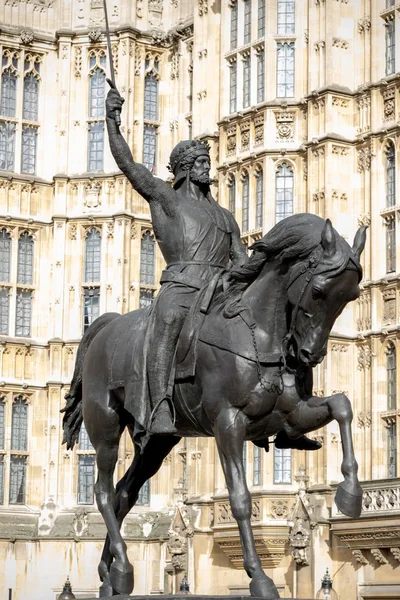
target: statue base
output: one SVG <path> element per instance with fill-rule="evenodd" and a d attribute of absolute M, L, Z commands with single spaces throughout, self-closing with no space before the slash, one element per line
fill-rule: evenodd
<path fill-rule="evenodd" d="M 186 594 L 178 594 L 173 595 L 169 594 L 143 595 L 131 596 L 133 595 L 116 595 L 108 599 L 111 600 L 154 600 L 156 596 L 160 596 L 164 600 L 233 600 L 248 600 L 251 598 L 254 600 L 265 600 L 265 598 L 246 596 L 227 596 L 229 595 L 221 596 L 202 595 Z M 91 598 L 87 600 L 99 600 L 95 598 Z M 290 600 L 296 600 L 294 597 Z M 285 600 L 282 597 L 281 600 Z M 304 600 L 308 599 L 300 599 Z"/>

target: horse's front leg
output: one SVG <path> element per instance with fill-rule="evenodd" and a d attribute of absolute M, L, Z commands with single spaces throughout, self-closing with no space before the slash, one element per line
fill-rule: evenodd
<path fill-rule="evenodd" d="M 336 505 L 343 514 L 353 518 L 360 517 L 362 505 L 362 489 L 358 480 L 358 465 L 355 457 L 352 436 L 352 430 L 351 426 L 353 415 L 351 404 L 346 395 L 340 393 L 324 398 L 312 397 L 305 401 L 300 399 L 294 410 L 289 414 L 288 421 L 290 428 L 290 435 L 297 435 L 309 432 L 324 426 L 333 420 L 337 421 L 339 425 L 343 451 L 341 470 L 345 480 L 339 484 L 335 498 Z"/>
<path fill-rule="evenodd" d="M 262 568 L 260 559 L 256 551 L 251 525 L 251 513 L 252 509 L 251 496 L 247 486 L 243 462 L 243 446 L 245 434 L 245 424 L 241 414 L 237 410 L 232 408 L 222 412 L 214 423 L 214 433 L 228 489 L 230 502 L 233 516 L 238 524 L 243 554 L 244 567 L 248 575 L 252 580 L 250 584 L 250 591 L 252 596 L 256 596 L 271 600 L 279 599 L 279 594 L 272 580 L 266 576 Z"/>

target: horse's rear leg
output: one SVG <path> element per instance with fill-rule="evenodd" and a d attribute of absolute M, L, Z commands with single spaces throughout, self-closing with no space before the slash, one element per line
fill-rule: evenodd
<path fill-rule="evenodd" d="M 181 438 L 173 436 L 152 436 L 149 440 L 142 454 L 140 454 L 139 449 L 135 446 L 135 455 L 132 463 L 127 471 L 118 483 L 117 488 L 114 505 L 114 509 L 119 529 L 124 519 L 136 502 L 138 498 L 139 492 L 145 482 L 153 476 L 160 468 L 164 459 L 175 445 L 179 442 Z M 110 536 L 107 534 L 101 558 L 101 569 L 105 572 L 109 572 L 113 557 L 110 550 Z M 132 437 L 131 428 L 130 431 Z"/>
<path fill-rule="evenodd" d="M 271 600 L 279 599 L 279 594 L 273 581 L 263 571 L 260 559 L 257 553 L 250 520 L 252 509 L 251 496 L 247 486 L 243 460 L 243 446 L 245 430 L 245 425 L 241 420 L 236 410 L 232 409 L 221 412 L 214 424 L 214 432 L 223 470 L 225 475 L 233 515 L 238 524 L 243 554 L 244 568 L 251 579 L 250 588 L 251 595 Z"/>

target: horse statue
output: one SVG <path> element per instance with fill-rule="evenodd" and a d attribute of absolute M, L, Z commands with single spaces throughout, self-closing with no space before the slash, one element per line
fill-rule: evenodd
<path fill-rule="evenodd" d="M 82 420 L 96 452 L 98 475 L 95 487 L 96 500 L 108 531 L 98 570 L 101 580 L 100 597 L 110 597 L 114 594 L 129 594 L 133 588 L 133 568 L 128 559 L 126 545 L 120 532 L 122 522 L 137 500 L 142 485 L 157 472 L 166 456 L 182 437 L 210 436 L 215 438 L 226 481 L 233 516 L 238 524 L 243 554 L 244 568 L 250 578 L 250 594 L 270 600 L 280 597 L 274 582 L 264 572 L 257 554 L 251 524 L 252 505 L 243 463 L 243 445 L 246 440 L 259 444 L 281 431 L 294 439 L 336 420 L 339 425 L 343 451 L 341 469 L 344 479 L 338 486 L 335 501 L 341 513 L 354 518 L 360 516 L 362 492 L 357 476 L 358 467 L 354 454 L 351 425 L 353 415 L 349 399 L 342 392 L 326 397 L 315 397 L 312 390 L 312 368 L 321 362 L 326 354 L 328 337 L 336 319 L 348 303 L 359 296 L 362 273 L 360 257 L 365 245 L 366 226 L 357 231 L 352 249 L 328 221 L 311 214 L 298 214 L 281 221 L 252 246 L 253 253 L 244 265 L 229 272 L 229 285 L 217 288 L 197 335 L 193 374 L 175 382 L 173 388 L 177 435 L 152 435 L 140 421 L 143 414 L 141 398 L 130 397 L 130 362 L 124 359 L 129 351 L 135 356 L 144 355 L 141 332 L 152 307 L 132 311 L 122 316 L 116 313 L 107 313 L 99 317 L 86 331 L 78 349 L 74 375 L 64 411 L 64 441 L 70 449 L 78 438 Z M 113 479 L 120 438 L 127 427 L 135 447 L 135 454 L 131 465 L 114 490 Z M 116 385 L 110 386 L 112 370 L 120 374 Z M 123 339 L 125 351 L 119 350 Z M 129 366 L 122 369 L 121 362 Z"/>

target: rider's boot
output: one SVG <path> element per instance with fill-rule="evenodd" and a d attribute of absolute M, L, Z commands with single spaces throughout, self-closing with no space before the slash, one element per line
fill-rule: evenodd
<path fill-rule="evenodd" d="M 296 438 L 290 438 L 284 430 L 281 430 L 277 435 L 274 442 L 276 448 L 281 449 L 294 449 L 310 451 L 318 450 L 323 446 L 320 442 L 307 438 L 304 434 Z"/>
<path fill-rule="evenodd" d="M 170 406 L 168 400 L 164 399 L 159 406 L 153 416 L 152 422 L 150 426 L 150 433 L 160 435 L 173 435 L 177 433 L 177 430 L 174 424 L 172 417 Z"/>

